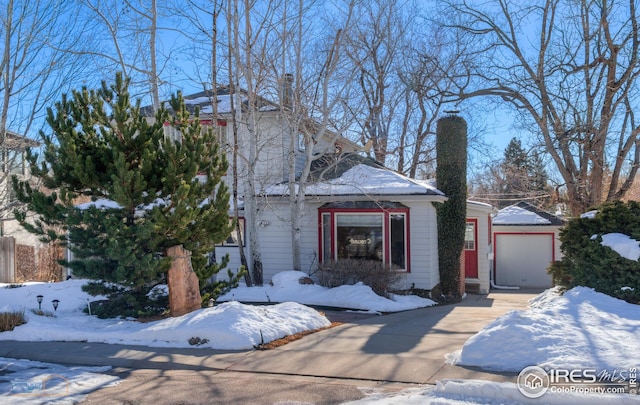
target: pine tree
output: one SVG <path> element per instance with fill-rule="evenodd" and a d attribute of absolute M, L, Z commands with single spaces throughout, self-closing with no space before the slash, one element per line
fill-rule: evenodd
<path fill-rule="evenodd" d="M 515 199 L 528 199 L 541 208 L 547 208 L 551 201 L 550 197 L 551 191 L 548 182 L 548 177 L 542 161 L 539 155 L 535 154 L 528 154 L 523 148 L 519 139 L 513 138 L 504 150 L 504 159 L 501 165 L 501 171 L 502 179 L 499 181 L 502 186 L 500 192 L 506 200 L 498 204 L 499 208 L 503 208 L 513 203 Z"/>
<path fill-rule="evenodd" d="M 39 235 L 43 241 L 60 241 L 72 251 L 73 259 L 67 264 L 76 276 L 100 281 L 103 285 L 92 285 L 92 293 L 104 294 L 136 311 L 147 304 L 147 295 L 153 287 L 165 281 L 170 262 L 164 253 L 168 247 L 181 244 L 192 253 L 192 265 L 204 288 L 205 281 L 227 264 L 225 260 L 217 265 L 208 263 L 206 254 L 227 237 L 231 230 L 228 219 L 229 193 L 221 178 L 226 172 L 227 164 L 211 130 L 203 130 L 197 116 L 190 117 L 180 93 L 171 100 L 173 116 L 164 108 L 159 109 L 151 123 L 140 114 L 140 102 L 131 103 L 127 81 L 118 73 L 114 85 L 108 86 L 103 82 L 101 89 L 73 91 L 71 99 L 65 96 L 48 112 L 47 121 L 51 129 L 50 135 L 41 133 L 44 145 L 43 157 L 28 152 L 32 174 L 41 179 L 45 189 L 34 189 L 27 183 L 14 180 L 16 195 L 36 217 L 29 219 L 26 211 L 16 212 L 16 217 L 28 231 Z M 177 130 L 180 136 L 178 141 L 165 137 L 165 126 Z M 94 201 L 85 209 L 79 209 L 76 202 L 82 198 Z M 96 202 L 102 199 L 110 201 L 105 207 Z M 120 286 L 111 290 L 110 283 Z"/>

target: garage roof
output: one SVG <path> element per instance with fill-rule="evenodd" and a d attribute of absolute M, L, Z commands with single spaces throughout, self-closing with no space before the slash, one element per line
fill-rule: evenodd
<path fill-rule="evenodd" d="M 503 208 L 494 216 L 492 221 L 493 225 L 525 225 L 548 226 L 559 226 L 564 225 L 566 221 L 560 217 L 537 208 L 534 206 L 526 202 L 519 202 L 519 203 Z"/>

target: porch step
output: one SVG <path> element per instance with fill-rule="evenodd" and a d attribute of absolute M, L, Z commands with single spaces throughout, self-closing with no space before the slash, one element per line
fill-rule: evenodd
<path fill-rule="evenodd" d="M 468 294 L 479 294 L 480 288 L 480 284 L 474 283 L 465 283 L 465 292 Z"/>

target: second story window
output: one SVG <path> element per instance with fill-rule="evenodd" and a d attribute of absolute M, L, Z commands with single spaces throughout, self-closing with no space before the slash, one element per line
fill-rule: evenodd
<path fill-rule="evenodd" d="M 5 173 L 22 175 L 26 173 L 25 172 L 24 151 L 20 150 L 12 149 L 3 149 L 2 152 L 2 169 Z"/>

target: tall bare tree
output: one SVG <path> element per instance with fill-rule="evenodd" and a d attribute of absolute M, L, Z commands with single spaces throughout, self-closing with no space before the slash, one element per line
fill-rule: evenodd
<path fill-rule="evenodd" d="M 113 69 L 123 71 L 131 81 L 131 88 L 140 97 L 151 95 L 151 104 L 158 110 L 160 103 L 161 76 L 170 61 L 171 47 L 158 47 L 161 31 L 172 31 L 173 29 L 159 24 L 161 13 L 156 0 L 147 2 L 128 0 L 81 0 L 82 10 L 88 11 L 80 14 L 94 23 L 92 30 L 94 37 L 86 41 L 84 46 L 69 50 L 93 61 L 97 72 L 111 77 Z"/>
<path fill-rule="evenodd" d="M 436 124 L 444 110 L 456 110 L 456 105 L 449 105 L 447 95 L 460 79 L 455 73 L 462 71 L 467 62 L 467 49 L 457 36 L 440 28 L 434 24 L 427 22 L 414 29 L 418 32 L 404 48 L 401 56 L 402 63 L 399 67 L 400 85 L 397 91 L 402 97 L 399 117 L 395 117 L 398 136 L 389 143 L 394 147 L 390 150 L 396 157 L 397 170 L 413 178 L 432 178 L 435 173 L 435 146 Z M 471 147 L 480 147 L 479 132 L 475 130 L 469 135 L 468 142 Z"/>
<path fill-rule="evenodd" d="M 602 202 L 623 198 L 632 183 L 640 163 L 639 138 L 640 126 L 636 116 L 640 89 L 638 84 L 640 35 L 636 0 L 574 0 L 541 0 L 534 3 L 506 0 L 495 0 L 491 2 L 471 3 L 464 1 L 450 1 L 445 14 L 458 17 L 455 23 L 445 22 L 446 26 L 468 36 L 468 42 L 476 45 L 476 64 L 468 66 L 468 82 L 453 97 L 460 99 L 488 96 L 509 104 L 519 115 L 522 125 L 527 126 L 551 157 L 565 184 L 570 209 L 574 216 Z"/>
<path fill-rule="evenodd" d="M 395 108 L 402 95 L 398 90 L 397 75 L 403 49 L 407 46 L 408 38 L 407 33 L 411 23 L 406 7 L 407 3 L 381 0 L 359 3 L 354 13 L 354 21 L 345 40 L 348 57 L 354 64 L 357 71 L 357 80 L 362 107 L 360 123 L 362 144 L 370 142 L 376 160 L 384 164 L 388 153 L 388 144 Z"/>
<path fill-rule="evenodd" d="M 23 0 L 6 0 L 0 10 L 0 155 L 1 160 L 0 181 L 0 215 L 5 216 L 15 202 L 8 195 L 10 187 L 6 187 L 8 176 L 22 172 L 21 152 L 25 147 L 34 145 L 25 143 L 17 136 L 7 137 L 8 132 L 19 135 L 34 138 L 33 129 L 39 130 L 43 123 L 46 109 L 75 79 L 83 69 L 77 58 L 63 51 L 76 45 L 80 37 L 81 26 L 66 24 L 73 12 L 72 3 L 67 1 Z"/>

